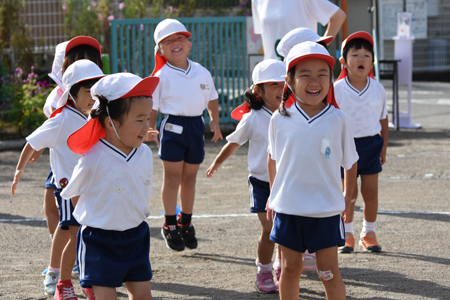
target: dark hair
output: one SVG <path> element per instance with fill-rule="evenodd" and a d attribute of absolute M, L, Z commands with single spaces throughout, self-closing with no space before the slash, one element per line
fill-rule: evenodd
<path fill-rule="evenodd" d="M 90 79 L 79 82 L 72 86 L 70 90 L 70 93 L 75 99 L 78 95 L 78 93 L 81 87 L 89 88 L 93 86 L 100 78 L 93 78 L 95 79 Z"/>
<path fill-rule="evenodd" d="M 249 103 L 249 107 L 252 109 L 256 110 L 260 110 L 264 104 L 262 99 L 259 95 L 255 94 L 253 94 L 253 88 L 251 87 L 247 89 L 244 94 L 245 98 L 246 98 L 245 101 Z M 264 94 L 264 87 L 262 83 L 261 84 L 257 84 L 256 87 L 258 87 Z"/>
<path fill-rule="evenodd" d="M 367 40 L 362 38 L 356 38 L 351 40 L 345 45 L 345 46 L 343 50 L 342 56 L 346 62 L 347 61 L 347 57 L 348 51 L 352 48 L 356 48 L 354 49 L 358 50 L 363 48 L 371 52 L 372 56 L 372 62 L 374 62 L 374 52 L 372 44 Z"/>
<path fill-rule="evenodd" d="M 99 66 L 99 68 L 103 70 L 103 64 L 100 52 L 95 48 L 91 46 L 87 45 L 79 45 L 69 50 L 64 59 L 63 65 L 62 68 L 62 73 L 64 73 L 67 68 L 74 62 L 81 59 L 88 59 L 90 60 Z"/>
<path fill-rule="evenodd" d="M 321 45 L 326 49 L 328 50 L 328 46 L 325 41 L 319 41 L 321 42 L 316 42 Z"/>

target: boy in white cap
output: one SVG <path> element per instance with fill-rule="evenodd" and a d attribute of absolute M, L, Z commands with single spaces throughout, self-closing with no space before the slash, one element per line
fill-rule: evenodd
<path fill-rule="evenodd" d="M 89 60 L 79 60 L 68 68 L 64 74 L 63 81 L 65 91 L 57 104 L 58 109 L 54 111 L 48 120 L 47 120 L 27 138 L 27 142 L 19 159 L 11 189 L 13 195 L 22 176 L 26 165 L 33 153 L 44 148 L 50 148 L 50 162 L 54 175 L 57 188 L 55 192 L 60 218 L 60 225 L 57 229 L 52 243 L 52 250 L 50 266 L 46 278 L 54 278 L 51 285 L 45 285 L 45 291 L 51 295 L 52 291 L 58 299 L 66 299 L 57 295 L 64 294 L 64 289 L 73 289 L 70 279 L 72 269 L 75 262 L 75 244 L 76 234 L 79 225 L 72 215 L 73 208 L 70 199 L 61 198 L 60 193 L 67 184 L 72 174 L 73 169 L 81 155 L 76 155 L 67 147 L 67 139 L 70 134 L 85 124 L 88 114 L 94 103 L 89 93 L 90 87 L 104 75 L 100 68 L 94 63 Z M 67 245 L 63 242 L 64 238 L 60 230 L 69 230 L 71 237 Z M 62 286 L 56 284 L 60 276 L 61 271 L 61 278 L 70 282 Z M 60 255 L 62 246 L 63 248 L 61 262 L 54 258 Z"/>
<path fill-rule="evenodd" d="M 323 46 L 312 42 L 305 42 L 292 47 L 286 59 L 286 90 L 283 96 L 283 103 L 279 110 L 272 116 L 269 126 L 268 149 L 268 168 L 271 190 L 269 201 L 268 217 L 273 219 L 273 228 L 269 238 L 280 247 L 282 255 L 282 269 L 279 288 L 281 300 L 298 299 L 299 293 L 299 282 L 303 266 L 302 256 L 306 249 L 311 253 L 316 253 L 318 275 L 324 285 L 327 299 L 346 299 L 345 286 L 338 267 L 337 247 L 345 244 L 343 220 L 340 213 L 344 211 L 344 219 L 351 200 L 351 196 L 355 183 L 356 164 L 358 157 L 346 115 L 327 102 L 333 103 L 333 94 L 332 71 L 334 60 Z M 338 166 L 344 166 L 347 177 L 343 196 Z"/>
<path fill-rule="evenodd" d="M 324 26 L 328 24 L 324 36 L 336 36 L 346 18 L 346 14 L 337 6 L 328 0 L 252 0 L 252 14 L 253 18 L 254 32 L 261 35 L 264 52 L 264 59 L 272 58 L 278 59 L 276 49 L 278 41 L 287 33 L 291 30 L 300 27 L 306 27 L 317 32 L 317 23 L 321 23 Z"/>
<path fill-rule="evenodd" d="M 386 153 L 388 142 L 388 134 L 387 97 L 383 85 L 373 79 L 372 71 L 374 59 L 373 44 L 372 36 L 366 32 L 361 31 L 351 34 L 342 44 L 342 56 L 340 60 L 343 68 L 335 87 L 336 98 L 341 109 L 348 114 L 359 158 L 357 175 L 361 177 L 361 192 L 364 203 L 364 219 L 359 243 L 365 252 L 381 252 L 382 248 L 378 242 L 375 231 L 378 207 L 378 175 L 382 170 L 382 166 L 386 161 Z M 339 249 L 339 253 L 350 253 L 354 251 L 355 243 L 353 224 L 353 218 L 355 205 L 358 194 L 358 187 L 355 186 L 348 218 L 345 222 L 345 245 Z"/>
<path fill-rule="evenodd" d="M 211 141 L 215 142 L 222 137 L 219 125 L 218 98 L 210 72 L 200 65 L 186 58 L 193 44 L 189 41 L 191 34 L 179 21 L 172 19 L 166 19 L 159 23 L 154 31 L 156 66 L 152 74 L 160 78 L 160 83 L 153 95 L 153 112 L 150 126 L 155 129 L 158 109 L 164 115 L 160 124 L 160 146 L 158 154 L 163 164 L 164 176 L 161 194 L 165 217 L 165 221 L 161 232 L 169 249 L 175 251 L 183 251 L 186 247 L 192 249 L 197 248 L 197 240 L 194 228 L 191 221 L 194 203 L 196 178 L 199 167 L 204 158 L 204 137 L 205 127 L 203 117 L 203 113 L 206 107 L 211 120 L 209 126 L 214 135 Z M 176 211 L 177 197 L 180 188 L 181 212 L 177 219 Z"/>
<path fill-rule="evenodd" d="M 268 125 L 273 112 L 278 109 L 281 101 L 284 84 L 284 78 L 286 74 L 284 63 L 278 60 L 268 59 L 257 64 L 252 72 L 253 84 L 245 93 L 246 101 L 232 112 L 231 116 L 240 121 L 235 131 L 227 137 L 228 142 L 222 149 L 206 172 L 207 177 L 211 177 L 225 161 L 229 157 L 241 146 L 249 140 L 248 161 L 249 176 L 248 181 L 250 196 L 250 212 L 258 214 L 261 228 L 261 235 L 258 240 L 256 265 L 258 269 L 255 279 L 255 286 L 258 292 L 265 293 L 273 293 L 278 291 L 273 279 L 272 266 L 272 259 L 275 243 L 269 240 L 272 223 L 266 219 L 266 206 L 270 191 L 267 167 Z M 278 278 L 278 269 L 274 269 Z M 282 256 L 277 255 L 277 259 Z"/>
<path fill-rule="evenodd" d="M 150 214 L 148 199 L 153 193 L 153 163 L 152 152 L 148 146 L 142 143 L 149 133 L 149 120 L 152 109 L 152 94 L 159 81 L 157 77 L 144 78 L 128 73 L 118 73 L 104 77 L 91 88 L 91 98 L 98 100 L 98 108 L 92 110 L 90 120 L 82 127 L 70 136 L 67 143 L 75 154 L 83 154 L 76 167 L 69 183 L 62 193 L 63 198 L 71 198 L 75 206 L 74 216 L 82 226 L 78 234 L 77 247 L 77 256 L 79 268 L 79 280 L 83 289 L 93 287 L 96 299 L 117 299 L 116 288 L 125 283 L 130 299 L 150 300 L 152 271 L 149 258 L 150 244 L 150 230 L 145 220 Z"/>

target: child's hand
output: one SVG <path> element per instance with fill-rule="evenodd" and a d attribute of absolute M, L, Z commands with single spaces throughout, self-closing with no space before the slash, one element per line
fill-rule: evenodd
<path fill-rule="evenodd" d="M 16 170 L 16 172 L 14 176 L 14 179 L 12 184 L 11 189 L 12 196 L 16 195 L 15 194 L 16 187 L 20 180 L 23 175 L 24 170 Z"/>
<path fill-rule="evenodd" d="M 214 173 L 214 172 L 218 171 L 218 170 L 221 165 L 221 164 L 214 163 L 207 169 L 206 174 L 209 179 Z"/>
<path fill-rule="evenodd" d="M 212 137 L 211 141 L 216 142 L 220 139 L 222 140 L 223 139 L 220 128 L 219 123 L 219 122 L 215 120 L 211 120 L 209 124 L 210 129 L 214 134 L 213 139 Z"/>
<path fill-rule="evenodd" d="M 346 221 L 349 214 L 349 210 L 351 206 L 352 200 L 352 195 L 353 194 L 344 192 L 345 205 L 345 209 L 342 214 L 342 219 L 343 217 L 344 223 Z"/>
<path fill-rule="evenodd" d="M 270 197 L 269 197 L 266 204 L 266 209 L 267 215 L 266 217 L 268 221 L 273 221 L 274 211 L 269 208 Z"/>
<path fill-rule="evenodd" d="M 144 137 L 143 141 L 145 142 L 154 141 L 157 145 L 159 148 L 159 141 L 158 137 L 159 131 L 151 128 L 150 128 L 149 129 Z"/>
<path fill-rule="evenodd" d="M 386 150 L 387 149 L 383 148 L 380 155 L 380 161 L 381 165 L 384 165 L 386 161 Z"/>

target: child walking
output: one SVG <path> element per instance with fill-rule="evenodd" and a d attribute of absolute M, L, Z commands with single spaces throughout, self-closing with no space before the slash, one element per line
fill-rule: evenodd
<path fill-rule="evenodd" d="M 188 59 L 187 57 L 192 45 L 189 39 L 192 35 L 179 21 L 172 19 L 165 19 L 157 25 L 154 35 L 156 46 L 155 51 L 156 65 L 153 74 L 160 78 L 160 83 L 153 95 L 154 104 L 150 127 L 155 129 L 158 109 L 164 115 L 160 124 L 160 145 L 158 154 L 163 164 L 164 175 L 161 196 L 165 217 L 165 221 L 161 233 L 169 249 L 173 251 L 183 251 L 186 247 L 192 249 L 197 248 L 198 243 L 193 225 L 191 221 L 194 203 L 196 178 L 199 167 L 204 158 L 204 138 L 205 126 L 203 118 L 203 112 L 207 107 L 210 119 L 209 127 L 214 134 L 212 141 L 216 142 L 222 136 L 219 125 L 218 98 L 211 75 L 203 66 Z M 181 213 L 177 217 L 176 210 L 178 190 L 180 190 Z"/>
<path fill-rule="evenodd" d="M 348 208 L 355 183 L 356 163 L 358 158 L 348 121 L 344 113 L 326 102 L 333 102 L 332 68 L 335 61 L 323 46 L 312 42 L 305 42 L 295 46 L 289 51 L 286 61 L 286 90 L 283 96 L 282 107 L 272 116 L 269 126 L 268 149 L 268 168 L 271 191 L 269 200 L 268 219 L 275 212 L 270 240 L 278 244 L 282 255 L 282 269 L 279 288 L 281 300 L 298 299 L 299 293 L 299 282 L 303 266 L 302 256 L 306 249 L 311 253 L 316 253 L 318 275 L 324 286 L 327 299 L 346 299 L 345 286 L 338 269 L 337 247 L 344 244 L 344 230 L 341 213 Z M 346 175 L 344 196 L 340 185 L 339 166 L 344 166 Z"/>
<path fill-rule="evenodd" d="M 249 177 L 248 181 L 250 196 L 250 212 L 258 214 L 261 227 L 261 234 L 258 240 L 256 265 L 258 269 L 255 279 L 255 286 L 258 292 L 265 293 L 273 293 L 278 291 L 273 279 L 272 266 L 272 259 L 275 243 L 270 241 L 269 237 L 273 222 L 266 219 L 266 206 L 268 197 L 270 193 L 269 180 L 267 169 L 268 128 L 270 119 L 273 113 L 279 106 L 281 102 L 286 72 L 284 63 L 274 59 L 267 59 L 256 65 L 252 73 L 253 86 L 245 92 L 246 101 L 232 112 L 232 117 L 240 121 L 235 131 L 226 137 L 228 142 L 222 149 L 206 172 L 207 177 L 211 177 L 227 159 L 242 145 L 249 141 L 248 160 Z M 281 269 L 281 263 L 279 268 L 275 267 L 275 273 L 278 280 Z M 281 256 L 277 255 L 278 261 Z"/>
<path fill-rule="evenodd" d="M 149 259 L 150 241 L 150 233 L 148 225 L 145 220 L 150 214 L 148 199 L 152 194 L 153 178 L 153 163 L 152 152 L 148 146 L 142 143 L 148 134 L 150 117 L 152 110 L 152 94 L 159 81 L 156 77 L 141 78 L 130 73 L 119 73 L 104 77 L 91 88 L 91 97 L 99 101 L 99 106 L 91 112 L 91 118 L 88 123 L 70 136 L 68 140 L 69 147 L 77 154 L 84 154 L 77 164 L 69 183 L 62 193 L 63 198 L 71 198 L 75 207 L 74 216 L 82 226 L 78 232 L 77 243 L 77 256 L 80 283 L 83 288 L 93 287 L 96 300 L 117 299 L 116 288 L 125 283 L 130 299 L 151 300 L 151 284 L 152 272 Z"/>
<path fill-rule="evenodd" d="M 89 93 L 90 87 L 104 75 L 100 68 L 93 62 L 84 59 L 76 62 L 69 67 L 64 74 L 63 79 L 65 91 L 57 104 L 58 109 L 54 111 L 48 120 L 27 138 L 27 142 L 20 157 L 12 185 L 12 192 L 14 196 L 16 187 L 22 176 L 26 165 L 33 153 L 44 148 L 50 148 L 50 161 L 57 188 L 55 192 L 60 219 L 60 229 L 64 231 L 69 230 L 69 241 L 58 238 L 58 229 L 53 241 L 51 263 L 45 279 L 52 278 L 50 283 L 55 282 L 56 286 L 54 293 L 56 299 L 65 299 L 66 291 L 73 291 L 73 286 L 70 280 L 72 271 L 75 261 L 75 253 L 76 235 L 79 225 L 72 215 L 73 208 L 69 198 L 61 198 L 61 191 L 67 186 L 73 170 L 81 155 L 76 155 L 67 147 L 67 139 L 69 135 L 86 123 L 87 116 L 94 103 Z M 52 265 L 55 256 L 61 257 L 57 265 Z M 48 288 L 55 286 L 48 284 Z M 54 252 L 59 250 L 58 255 Z"/>
<path fill-rule="evenodd" d="M 356 32 L 348 37 L 342 44 L 342 56 L 340 60 L 343 70 L 340 76 L 341 80 L 335 82 L 335 93 L 339 106 L 349 117 L 353 135 L 359 157 L 357 172 L 361 179 L 361 192 L 364 203 L 364 220 L 359 243 L 365 252 L 381 252 L 382 248 L 378 242 L 375 231 L 378 207 L 378 174 L 382 171 L 382 166 L 386 161 L 386 153 L 388 142 L 388 132 L 387 99 L 385 89 L 380 83 L 373 79 L 372 70 L 374 61 L 373 42 L 371 35 L 366 32 Z M 353 224 L 354 210 L 358 192 L 358 186 L 356 185 L 352 194 L 352 200 L 347 220 L 345 222 L 345 246 L 339 248 L 339 253 L 350 253 L 354 251 L 355 243 Z M 342 174 L 343 179 L 346 175 Z"/>

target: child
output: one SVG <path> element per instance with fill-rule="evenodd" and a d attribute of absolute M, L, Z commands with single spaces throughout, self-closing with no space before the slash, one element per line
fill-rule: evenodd
<path fill-rule="evenodd" d="M 302 254 L 307 248 L 310 253 L 316 253 L 318 275 L 324 285 L 327 299 L 345 299 L 345 286 L 338 270 L 337 247 L 345 243 L 341 213 L 350 204 L 351 196 L 355 183 L 354 177 L 346 176 L 344 197 L 340 186 L 339 165 L 343 165 L 348 175 L 354 175 L 356 171 L 356 162 L 358 158 L 347 119 L 344 113 L 327 103 L 333 100 L 332 70 L 334 60 L 323 46 L 312 42 L 304 42 L 293 47 L 286 58 L 287 71 L 286 82 L 287 87 L 283 97 L 282 107 L 272 116 L 269 126 L 268 149 L 268 169 L 271 189 L 268 218 L 272 217 L 272 210 L 275 212 L 270 240 L 278 244 L 282 255 L 282 269 L 279 288 L 281 300 L 299 298 L 299 281 L 303 267 Z"/>
<path fill-rule="evenodd" d="M 218 98 L 211 75 L 206 69 L 199 64 L 191 61 L 187 57 L 192 45 L 188 39 L 192 36 L 178 20 L 166 19 L 159 23 L 155 30 L 154 36 L 156 44 L 155 50 L 156 64 L 153 74 L 160 78 L 160 83 L 155 91 L 153 99 L 154 103 L 151 123 L 151 128 L 156 128 L 157 110 L 164 114 L 160 127 L 160 146 L 158 154 L 163 164 L 164 176 L 161 194 L 163 207 L 165 214 L 165 222 L 161 231 L 168 248 L 173 251 L 183 251 L 186 247 L 192 249 L 197 248 L 197 240 L 194 227 L 191 221 L 195 195 L 195 186 L 198 169 L 204 158 L 204 137 L 205 127 L 203 117 L 203 112 L 207 107 L 210 119 L 209 127 L 214 134 L 212 141 L 216 142 L 222 136 L 219 125 Z M 176 209 L 178 189 L 180 189 L 181 211 L 177 221 Z"/>
<path fill-rule="evenodd" d="M 272 257 L 275 245 L 269 238 L 273 222 L 266 220 L 266 204 L 270 192 L 267 168 L 267 148 L 268 126 L 272 113 L 280 106 L 284 84 L 285 64 L 279 60 L 269 59 L 261 62 L 255 66 L 252 74 L 253 86 L 245 92 L 246 102 L 233 112 L 232 116 L 240 121 L 235 131 L 227 137 L 228 142 L 222 149 L 205 174 L 210 177 L 214 174 L 227 158 L 231 156 L 240 146 L 249 141 L 248 162 L 250 175 L 248 181 L 250 196 L 250 212 L 258 214 L 261 227 L 261 235 L 258 240 L 256 264 L 259 268 L 255 278 L 255 286 L 258 292 L 265 293 L 277 292 L 277 287 L 273 280 L 272 267 Z M 278 280 L 279 276 L 278 268 L 274 268 Z M 278 261 L 280 255 L 276 255 Z"/>
<path fill-rule="evenodd" d="M 117 299 L 116 287 L 120 287 L 124 281 L 131 299 L 151 299 L 151 284 L 152 272 L 149 259 L 150 241 L 150 233 L 148 225 L 145 220 L 150 214 L 148 199 L 152 194 L 153 172 L 153 162 L 151 149 L 142 143 L 149 129 L 149 121 L 152 110 L 152 94 L 159 81 L 156 77 L 141 78 L 130 73 L 120 73 L 109 75 L 97 82 L 91 89 L 92 98 L 99 99 L 99 107 L 92 111 L 90 121 L 68 138 L 68 145 L 77 154 L 85 153 L 79 161 L 68 185 L 61 195 L 65 198 L 71 198 L 75 207 L 74 216 L 82 226 L 78 234 L 77 251 L 80 284 L 84 288 L 93 286 L 96 300 Z"/>
<path fill-rule="evenodd" d="M 70 280 L 71 273 L 75 260 L 75 240 L 78 224 L 71 215 L 70 199 L 64 199 L 60 197 L 61 190 L 65 187 L 80 156 L 72 153 L 67 145 L 67 137 L 73 132 L 85 124 L 88 113 L 94 103 L 89 94 L 90 88 L 103 74 L 100 68 L 94 63 L 89 60 L 80 60 L 70 66 L 63 77 L 65 91 L 58 103 L 58 108 L 47 121 L 27 138 L 27 142 L 21 155 L 12 186 L 12 192 L 14 196 L 16 187 L 22 176 L 26 165 L 34 151 L 38 151 L 44 148 L 50 148 L 50 161 L 57 188 L 55 192 L 60 218 L 60 229 L 69 231 L 70 238 L 63 243 L 64 239 L 58 238 L 58 230 L 55 235 L 52 246 L 51 264 L 45 278 L 50 282 L 44 281 L 45 291 L 49 294 L 53 291 L 58 300 L 58 287 L 57 283 L 61 273 L 61 279 Z M 53 262 L 56 255 L 55 251 L 62 251 L 62 256 L 57 263 Z"/>
<path fill-rule="evenodd" d="M 308 41 L 318 43 L 326 48 L 328 44 L 330 44 L 333 40 L 333 36 L 327 36 L 321 37 L 314 31 L 308 28 L 304 27 L 300 27 L 292 30 L 287 33 L 283 37 L 279 42 L 276 48 L 277 54 L 283 57 L 283 59 L 286 57 L 292 47 L 300 43 Z"/>
<path fill-rule="evenodd" d="M 344 78 L 336 82 L 335 87 L 336 98 L 341 109 L 348 114 L 359 158 L 357 175 L 361 175 L 361 192 L 364 203 L 364 218 L 359 245 L 367 252 L 381 252 L 382 248 L 377 241 L 375 230 L 378 206 L 378 173 L 382 171 L 382 166 L 386 161 L 386 152 L 388 141 L 387 99 L 384 87 L 372 77 L 372 69 L 374 60 L 373 41 L 371 35 L 366 32 L 356 32 L 348 37 L 342 44 L 342 55 L 340 61 L 344 68 L 339 78 Z M 348 217 L 345 223 L 345 246 L 338 250 L 342 253 L 349 253 L 354 251 L 355 242 L 353 226 L 353 220 L 355 204 L 358 194 L 358 188 L 356 184 L 353 194 Z"/>

